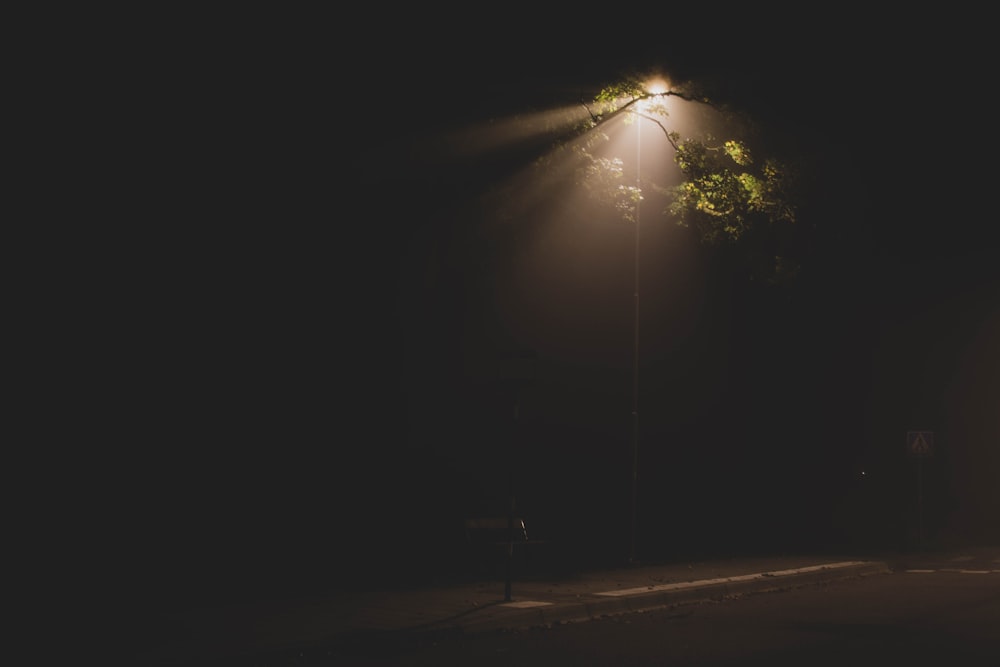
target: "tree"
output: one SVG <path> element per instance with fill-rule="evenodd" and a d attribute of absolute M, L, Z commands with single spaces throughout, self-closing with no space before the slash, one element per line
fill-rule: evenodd
<path fill-rule="evenodd" d="M 693 84 L 661 89 L 634 76 L 602 89 L 592 102 L 584 104 L 588 112 L 587 120 L 575 128 L 572 145 L 579 163 L 578 180 L 598 202 L 614 208 L 626 222 L 634 222 L 638 203 L 642 200 L 645 186 L 667 195 L 669 204 L 663 212 L 679 225 L 693 230 L 702 242 L 715 246 L 727 245 L 752 279 L 762 279 L 773 284 L 795 277 L 799 264 L 790 241 L 797 221 L 797 171 L 788 160 L 771 156 L 759 157 L 754 123 L 739 112 L 715 102 Z M 626 123 L 647 121 L 659 128 L 684 179 L 677 185 L 646 183 L 627 184 L 624 179 L 624 166 L 621 158 L 600 156 L 596 148 L 608 139 L 602 128 L 614 119 L 623 116 Z M 731 136 L 721 139 L 708 130 L 699 137 L 685 137 L 669 127 L 670 118 L 665 101 L 670 96 L 717 110 Z"/>

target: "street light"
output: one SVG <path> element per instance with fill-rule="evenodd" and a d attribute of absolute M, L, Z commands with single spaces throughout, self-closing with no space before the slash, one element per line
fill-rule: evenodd
<path fill-rule="evenodd" d="M 638 475 L 639 415 L 639 330 L 640 256 L 640 231 L 642 191 L 641 182 L 641 121 L 645 111 L 644 99 L 636 102 L 635 111 L 636 137 L 636 178 L 634 252 L 634 288 L 632 388 L 632 471 L 630 553 L 628 563 L 636 564 L 637 500 Z M 646 92 L 658 97 L 667 91 L 667 84 L 659 79 L 646 83 Z"/>
<path fill-rule="evenodd" d="M 632 468 L 631 521 L 631 533 L 629 563 L 635 563 L 635 549 L 637 522 L 638 424 L 639 417 L 638 408 L 639 339 L 639 327 L 640 223 L 640 212 L 642 195 L 641 184 L 641 116 L 637 112 L 636 121 L 636 192 L 634 246 L 634 291 L 633 295 L 634 307 L 633 336 L 632 391 L 632 451 L 633 455 Z"/>

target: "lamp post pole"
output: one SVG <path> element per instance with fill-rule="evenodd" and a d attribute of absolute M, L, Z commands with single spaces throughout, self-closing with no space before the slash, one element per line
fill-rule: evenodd
<path fill-rule="evenodd" d="M 635 209 L 634 258 L 634 292 L 633 296 L 634 306 L 633 337 L 632 390 L 632 485 L 631 510 L 631 534 L 629 563 L 636 563 L 637 504 L 639 419 L 638 404 L 639 346 L 639 320 L 640 212 L 642 194 L 641 187 L 641 116 L 636 113 L 636 183 L 637 193 Z"/>

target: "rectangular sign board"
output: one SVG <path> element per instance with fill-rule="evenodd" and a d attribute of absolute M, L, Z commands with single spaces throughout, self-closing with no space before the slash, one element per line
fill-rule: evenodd
<path fill-rule="evenodd" d="M 927 431 L 913 430 L 907 432 L 906 440 L 907 446 L 907 452 L 910 456 L 919 457 L 927 457 L 932 456 L 934 449 L 934 431 Z"/>

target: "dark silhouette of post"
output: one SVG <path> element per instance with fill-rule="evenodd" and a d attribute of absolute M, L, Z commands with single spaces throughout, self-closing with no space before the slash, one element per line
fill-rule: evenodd
<path fill-rule="evenodd" d="M 917 529 L 917 549 L 922 551 L 925 547 L 925 542 L 923 484 L 923 459 L 933 456 L 934 450 L 934 431 L 907 431 L 907 451 L 909 456 L 916 459 L 916 497 Z"/>
<path fill-rule="evenodd" d="M 512 600 L 512 568 L 514 541 L 514 524 L 515 502 L 513 464 L 511 462 L 509 476 L 509 495 L 507 535 L 507 544 L 504 600 L 508 602 Z M 515 428 L 516 430 L 517 412 L 517 405 L 515 402 L 514 413 Z"/>
<path fill-rule="evenodd" d="M 520 438 L 519 427 L 519 420 L 521 393 L 522 388 L 534 379 L 536 356 L 535 352 L 530 350 L 522 350 L 501 356 L 500 361 L 499 376 L 502 383 L 512 389 L 513 405 L 508 454 L 508 510 L 504 601 L 511 601 L 513 552 L 515 537 L 515 518 L 514 468 L 516 464 L 516 442 Z"/>

